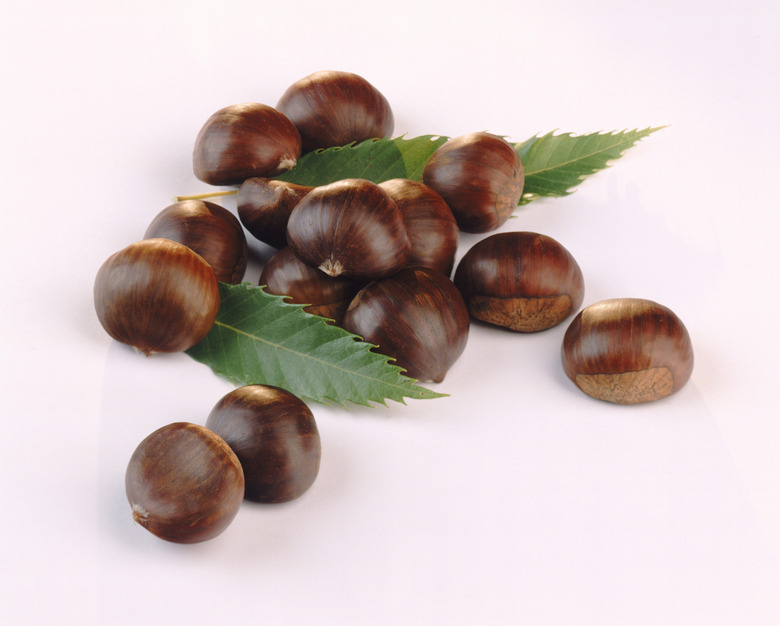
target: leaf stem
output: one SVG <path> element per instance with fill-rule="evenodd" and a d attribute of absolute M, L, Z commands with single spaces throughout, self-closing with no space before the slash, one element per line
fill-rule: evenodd
<path fill-rule="evenodd" d="M 231 190 L 217 191 L 208 192 L 199 194 L 180 196 L 175 196 L 175 201 L 178 202 L 188 200 L 198 200 L 211 198 L 215 197 L 236 195 L 238 191 L 236 188 Z"/>

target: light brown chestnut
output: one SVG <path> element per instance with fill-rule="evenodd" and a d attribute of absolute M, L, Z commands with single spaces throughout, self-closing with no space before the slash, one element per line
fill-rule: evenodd
<path fill-rule="evenodd" d="M 318 474 L 321 455 L 321 442 L 314 416 L 304 402 L 287 390 L 267 385 L 247 385 L 230 392 L 220 400 L 209 415 L 206 426 L 222 437 L 236 454 L 242 465 L 246 482 L 245 499 L 261 503 L 281 503 L 297 499 L 310 488 Z"/>
<path fill-rule="evenodd" d="M 153 352 L 173 352 L 187 350 L 204 338 L 214 324 L 220 305 L 219 285 L 213 269 L 202 257 L 184 245 L 168 239 L 147 239 L 132 244 L 108 258 L 97 272 L 93 291 L 95 308 L 99 321 L 109 335 L 117 341 L 133 346 L 148 355 Z"/>
<path fill-rule="evenodd" d="M 300 133 L 304 152 L 363 141 L 368 139 L 389 137 L 393 131 L 394 120 L 391 108 L 386 98 L 364 78 L 356 74 L 340 71 L 318 71 L 295 82 L 283 93 L 276 107 L 294 123 Z"/>
<path fill-rule="evenodd" d="M 622 298 L 602 301 L 584 308 L 573 320 L 565 333 L 562 348 L 562 362 L 565 373 L 584 393 L 598 399 L 621 404 L 634 404 L 658 400 L 678 391 L 690 378 L 693 367 L 693 350 L 688 331 L 676 314 L 668 308 L 651 300 L 632 298 Z"/>
<path fill-rule="evenodd" d="M 362 282 L 342 276 L 332 277 L 302 262 L 288 246 L 276 252 L 262 270 L 258 283 L 269 293 L 282 296 L 288 296 L 291 303 L 309 305 L 304 308 L 306 312 L 333 320 L 336 324 L 340 324 L 348 305 L 363 285 Z"/>
<path fill-rule="evenodd" d="M 412 249 L 402 213 L 384 190 L 375 183 L 360 179 L 346 179 L 312 189 L 293 209 L 287 225 L 287 239 L 289 245 L 299 259 L 331 276 L 345 276 L 369 280 L 390 275 L 406 265 Z"/>
<path fill-rule="evenodd" d="M 584 283 L 581 269 L 570 252 L 552 237 L 532 232 L 505 232 L 489 236 L 472 246 L 462 258 L 455 273 L 454 280 L 465 300 L 472 316 L 478 320 L 520 332 L 533 332 L 545 330 L 558 324 L 578 309 L 584 297 Z"/>
<path fill-rule="evenodd" d="M 206 201 L 192 199 L 178 202 L 163 209 L 151 222 L 144 235 L 144 239 L 159 238 L 166 238 L 185 245 L 200 255 L 212 266 L 219 281 L 234 284 L 241 282 L 247 266 L 248 254 L 247 240 L 238 218 L 222 206 Z"/>
<path fill-rule="evenodd" d="M 127 467 L 125 478 L 126 495 L 132 510 L 133 519 L 144 528 L 161 539 L 177 543 L 195 543 L 211 539 L 222 533 L 234 519 L 240 508 L 244 495 L 244 475 L 239 459 L 223 439 L 205 427 L 185 422 L 176 422 L 158 429 L 143 440 L 133 453 Z"/>
<path fill-rule="evenodd" d="M 286 229 L 290 214 L 301 199 L 311 191 L 312 187 L 267 178 L 253 177 L 244 181 L 239 188 L 237 194 L 237 213 L 242 224 L 257 239 L 279 250 L 287 245 Z"/>
<path fill-rule="evenodd" d="M 343 328 L 377 346 L 380 353 L 393 358 L 409 377 L 425 382 L 440 382 L 465 349 L 469 330 L 469 317 L 467 308 L 458 290 L 449 278 L 436 270 L 420 267 L 407 267 L 390 277 L 373 282 L 362 289 L 351 303 L 344 317 Z"/>
<path fill-rule="evenodd" d="M 439 271 L 448 276 L 451 274 L 458 245 L 459 231 L 456 221 L 449 207 L 441 196 L 422 182 L 405 179 L 391 179 L 380 184 L 402 212 L 411 245 L 411 253 L 406 265 L 428 267 Z"/>
<path fill-rule="evenodd" d="M 296 166 L 301 150 L 300 136 L 294 124 L 278 110 L 260 103 L 248 102 L 225 107 L 212 114 L 198 133 L 193 151 L 193 169 L 197 178 L 212 185 L 238 185 L 246 179 L 252 177 L 273 177 Z"/>
<path fill-rule="evenodd" d="M 524 170 L 519 157 L 512 145 L 502 138 L 486 132 L 475 132 L 451 139 L 435 151 L 423 168 L 422 181 L 441 195 L 452 210 L 461 231 L 472 233 L 483 233 L 495 230 L 505 223 L 516 209 L 522 195 L 524 180 Z"/>

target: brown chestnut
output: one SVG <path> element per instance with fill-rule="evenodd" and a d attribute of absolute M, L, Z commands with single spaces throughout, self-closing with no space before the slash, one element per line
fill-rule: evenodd
<path fill-rule="evenodd" d="M 143 238 L 167 238 L 185 245 L 200 255 L 212 266 L 219 281 L 227 283 L 236 284 L 242 280 L 247 266 L 248 256 L 247 240 L 238 218 L 225 208 L 210 202 L 198 200 L 183 200 L 165 208 L 152 220 Z"/>
<path fill-rule="evenodd" d="M 292 303 L 309 305 L 303 309 L 309 313 L 330 319 L 339 325 L 348 306 L 364 283 L 343 276 L 333 277 L 327 275 L 323 272 L 302 262 L 288 246 L 275 253 L 262 270 L 258 283 L 269 293 L 277 295 L 288 296 Z"/>
<path fill-rule="evenodd" d="M 249 102 L 227 106 L 212 114 L 198 133 L 193 151 L 193 169 L 197 178 L 212 185 L 237 185 L 251 177 L 273 177 L 296 166 L 301 150 L 300 136 L 294 124 L 278 110 L 260 103 Z"/>
<path fill-rule="evenodd" d="M 411 251 L 411 247 L 402 213 L 384 190 L 375 183 L 360 179 L 346 179 L 316 188 L 308 193 L 291 212 L 287 227 L 287 239 L 289 245 L 301 260 L 331 276 L 349 276 L 360 279 L 373 279 L 391 275 L 406 265 Z"/>
<path fill-rule="evenodd" d="M 133 519 L 151 533 L 162 539 L 177 543 L 194 543 L 212 539 L 224 531 L 233 520 L 238 512 L 244 497 L 244 475 L 239 459 L 223 439 L 205 427 L 185 422 L 176 422 L 160 428 L 145 438 L 132 454 L 125 475 L 126 496 L 131 506 Z"/>
<path fill-rule="evenodd" d="M 565 374 L 585 393 L 598 399 L 621 404 L 634 404 L 658 400 L 678 391 L 690 378 L 693 367 L 693 351 L 688 331 L 676 314 L 666 307 L 650 300 L 633 298 L 606 300 L 586 307 L 573 319 L 564 336 L 562 348 L 562 361 Z"/>
<path fill-rule="evenodd" d="M 425 382 L 441 382 L 448 371 L 465 349 L 469 328 L 468 310 L 458 290 L 449 278 L 436 270 L 420 267 L 406 267 L 393 276 L 373 282 L 362 289 L 351 303 L 344 317 L 343 326 L 346 330 L 377 346 L 379 352 L 394 359 L 409 377 Z"/>
<path fill-rule="evenodd" d="M 394 118 L 388 101 L 377 89 L 361 76 L 344 71 L 318 71 L 293 83 L 282 95 L 275 107 L 294 123 L 300 133 L 303 153 L 318 149 L 344 145 L 369 139 L 390 137 L 394 126 Z"/>
<path fill-rule="evenodd" d="M 320 437 L 314 417 L 305 403 L 296 396 L 281 388 L 265 385 L 248 385 L 234 390 L 220 400 L 209 415 L 206 426 L 222 437 L 236 454 L 242 465 L 246 482 L 245 499 L 263 503 L 282 503 L 298 498 L 311 487 L 319 471 L 321 452 Z"/>
<path fill-rule="evenodd" d="M 242 224 L 257 239 L 279 250 L 287 245 L 286 229 L 290 214 L 301 199 L 313 189 L 313 187 L 259 177 L 253 177 L 244 181 L 238 189 L 237 198 L 237 212 Z"/>
<path fill-rule="evenodd" d="M 571 254 L 558 242 L 549 236 L 530 232 L 506 232 L 492 235 L 478 242 L 468 250 L 459 263 L 454 279 L 473 317 L 484 322 L 522 332 L 535 332 L 554 327 L 579 308 L 584 296 L 583 276 L 579 266 Z"/>
<path fill-rule="evenodd" d="M 426 185 L 420 182 L 406 179 L 391 179 L 380 184 L 402 212 L 411 245 L 411 253 L 406 265 L 427 267 L 438 270 L 448 276 L 451 274 L 458 245 L 459 231 L 456 221 L 449 207 L 441 196 Z"/>
<path fill-rule="evenodd" d="M 202 257 L 184 245 L 168 239 L 147 239 L 132 244 L 108 258 L 98 271 L 93 288 L 95 309 L 100 323 L 111 337 L 120 342 L 136 347 L 147 355 L 153 352 L 173 352 L 187 350 L 203 339 L 213 325 L 219 310 L 220 298 L 218 282 L 213 269 Z"/>
<path fill-rule="evenodd" d="M 482 233 L 495 230 L 505 223 L 516 209 L 522 195 L 524 180 L 524 170 L 518 154 L 510 143 L 498 136 L 484 132 L 476 132 L 453 138 L 437 149 L 429 159 L 423 169 L 422 181 L 441 195 L 452 210 L 461 231 L 472 233 Z"/>

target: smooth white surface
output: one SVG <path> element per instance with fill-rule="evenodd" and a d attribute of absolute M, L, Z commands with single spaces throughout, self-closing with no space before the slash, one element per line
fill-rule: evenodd
<path fill-rule="evenodd" d="M 0 8 L 0 169 L 3 185 L 2 432 L 0 440 L 0 621 L 4 624 L 227 624 L 238 620 L 269 624 L 437 624 L 718 625 L 780 623 L 780 477 L 777 375 L 778 253 L 778 8 L 769 2 L 478 2 L 372 4 L 360 2 L 30 2 Z M 517 141 L 553 129 L 578 133 L 669 124 L 567 198 L 541 201 L 524 208 L 503 230 L 533 230 L 557 237 L 577 258 L 586 276 L 586 304 L 608 297 L 635 296 L 658 300 L 679 313 L 692 335 L 697 359 L 692 380 L 679 394 L 656 404 L 626 408 L 592 401 L 562 375 L 557 355 L 565 326 L 527 337 L 474 326 L 466 352 L 438 389 L 452 395 L 447 399 L 348 411 L 313 406 L 324 442 L 321 473 L 313 488 L 298 501 L 279 507 L 244 506 L 233 525 L 217 540 L 194 546 L 168 545 L 132 524 L 122 481 L 131 450 L 153 429 L 178 419 L 201 423 L 230 386 L 184 355 L 144 358 L 108 339 L 93 314 L 93 278 L 104 258 L 142 236 L 147 224 L 177 194 L 204 191 L 190 171 L 191 142 L 208 115 L 225 104 L 253 100 L 274 104 L 289 82 L 326 67 L 359 72 L 380 88 L 395 108 L 397 134 L 497 132 Z M 466 236 L 460 254 L 479 237 Z"/>

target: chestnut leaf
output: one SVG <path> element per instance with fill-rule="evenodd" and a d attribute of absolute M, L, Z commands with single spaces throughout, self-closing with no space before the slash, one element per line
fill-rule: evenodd
<path fill-rule="evenodd" d="M 577 186 L 588 176 L 607 167 L 610 161 L 617 159 L 629 148 L 642 139 L 664 127 L 651 127 L 651 128 L 579 135 L 568 133 L 555 134 L 551 132 L 541 136 L 535 136 L 521 143 L 515 144 L 515 148 L 519 155 L 525 171 L 525 183 L 520 205 L 526 204 L 542 197 L 561 196 L 569 195 L 573 187 Z"/>
<path fill-rule="evenodd" d="M 261 287 L 248 283 L 233 285 L 220 283 L 221 307 L 214 326 L 202 341 L 186 351 L 192 358 L 211 367 L 215 373 L 238 385 L 265 384 L 281 387 L 306 401 L 346 406 L 348 402 L 369 407 L 372 402 L 384 404 L 387 398 L 404 404 L 404 398 L 428 399 L 446 396 L 415 384 L 414 380 L 403 375 L 403 369 L 390 362 L 389 358 L 371 350 L 374 346 L 317 316 L 304 312 L 301 305 L 286 302 L 285 297 L 268 294 Z"/>
<path fill-rule="evenodd" d="M 513 145 L 523 163 L 525 176 L 524 190 L 519 205 L 523 205 L 543 197 L 566 196 L 587 177 L 605 168 L 637 142 L 664 127 L 660 126 L 641 129 L 593 133 L 580 135 L 550 132 Z M 435 150 L 450 138 L 442 136 L 425 135 L 413 138 L 375 139 L 355 144 L 310 152 L 300 158 L 296 167 L 275 178 L 294 183 L 312 186 L 324 185 L 346 178 L 362 178 L 378 183 L 395 178 L 406 178 L 419 181 L 425 164 Z"/>

